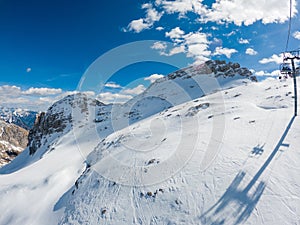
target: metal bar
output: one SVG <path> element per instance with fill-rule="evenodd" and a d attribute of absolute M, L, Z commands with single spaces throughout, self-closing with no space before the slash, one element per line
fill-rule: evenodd
<path fill-rule="evenodd" d="M 297 116 L 297 90 L 296 75 L 296 71 L 295 67 L 294 58 L 291 59 L 292 65 L 293 74 L 294 90 L 294 98 L 295 102 L 294 111 L 294 116 Z"/>

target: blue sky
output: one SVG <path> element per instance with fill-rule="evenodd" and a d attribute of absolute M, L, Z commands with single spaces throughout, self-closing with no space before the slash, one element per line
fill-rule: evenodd
<path fill-rule="evenodd" d="M 104 87 L 92 90 L 97 95 L 101 91 L 99 98 L 108 102 L 117 99 L 122 102 L 141 92 L 155 79 L 174 71 L 178 67 L 183 67 L 195 62 L 200 63 L 208 59 L 223 59 L 229 61 L 238 62 L 243 66 L 253 69 L 257 75 L 276 74 L 281 58 L 279 54 L 285 50 L 288 29 L 289 1 L 275 0 L 264 1 L 254 0 L 220 0 L 216 1 L 200 0 L 177 0 L 173 1 L 165 0 L 141 1 L 119 0 L 106 1 L 92 0 L 81 1 L 77 0 L 29 0 L 25 1 L 7 0 L 0 0 L 0 97 L 1 105 L 26 107 L 32 109 L 43 110 L 55 100 L 76 90 L 80 81 L 95 60 L 113 49 L 125 59 L 142 50 L 133 47 L 129 52 L 120 51 L 122 45 L 137 41 L 156 40 L 152 46 L 145 46 L 158 54 L 156 62 L 142 62 L 125 65 L 109 76 L 109 80 L 101 78 L 102 74 L 96 75 L 101 77 L 97 81 L 107 83 Z M 292 0 L 292 27 L 289 45 L 289 50 L 299 49 L 300 45 L 299 7 L 297 1 Z M 163 63 L 174 57 L 180 57 L 180 62 L 174 66 Z M 101 66 L 100 71 L 106 66 L 112 68 L 114 61 Z M 167 47 L 165 41 L 169 43 Z"/>

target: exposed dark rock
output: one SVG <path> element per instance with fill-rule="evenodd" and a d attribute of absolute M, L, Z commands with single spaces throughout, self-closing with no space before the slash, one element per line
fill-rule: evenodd
<path fill-rule="evenodd" d="M 33 155 L 46 141 L 46 137 L 53 134 L 57 134 L 61 133 L 66 132 L 72 128 L 73 124 L 72 125 L 73 120 L 72 117 L 73 109 L 79 109 L 82 115 L 86 117 L 88 116 L 88 105 L 100 106 L 104 104 L 98 101 L 90 99 L 84 94 L 78 93 L 80 94 L 70 95 L 55 103 L 45 112 L 40 113 L 37 117 L 33 128 L 30 130 L 28 140 L 30 142 L 28 143 L 30 155 Z"/>
<path fill-rule="evenodd" d="M 70 114 L 66 116 L 63 111 L 55 113 L 52 113 L 51 108 L 47 113 L 43 112 L 38 115 L 34 125 L 33 129 L 30 130 L 28 139 L 29 143 L 29 149 L 30 155 L 33 155 L 36 151 L 41 145 L 42 138 L 47 135 L 55 133 L 59 133 L 63 131 L 66 127 L 67 123 L 71 123 L 71 116 Z"/>
<path fill-rule="evenodd" d="M 184 79 L 186 79 L 190 78 L 195 75 L 204 74 L 209 74 L 213 73 L 217 77 L 223 76 L 224 77 L 232 77 L 236 75 L 240 75 L 250 79 L 252 81 L 257 81 L 256 77 L 254 76 L 253 75 L 251 71 L 246 68 L 242 67 L 241 67 L 239 63 L 231 63 L 233 62 L 226 63 L 226 61 L 222 60 L 210 60 L 203 63 L 203 64 L 182 69 L 168 75 L 167 79 L 171 80 L 176 78 L 181 77 Z"/>
<path fill-rule="evenodd" d="M 0 120 L 0 166 L 2 166 L 8 163 L 14 159 L 17 155 L 25 149 L 27 145 L 28 131 L 14 124 L 10 124 L 5 122 L 5 121 Z"/>

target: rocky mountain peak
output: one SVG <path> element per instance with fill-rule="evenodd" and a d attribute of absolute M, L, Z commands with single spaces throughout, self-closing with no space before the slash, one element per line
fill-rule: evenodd
<path fill-rule="evenodd" d="M 241 67 L 239 63 L 228 62 L 228 63 L 224 60 L 209 60 L 204 63 L 199 65 L 195 65 L 185 68 L 179 70 L 172 73 L 167 76 L 167 79 L 175 79 L 179 77 L 187 78 L 191 78 L 193 76 L 203 74 L 209 74 L 213 73 L 216 77 L 223 76 L 224 78 L 228 77 L 232 77 L 236 75 L 244 76 L 244 77 L 248 78 L 253 81 L 257 81 L 255 77 L 250 70 L 244 67 Z"/>
<path fill-rule="evenodd" d="M 28 131 L 16 125 L 7 123 L 4 121 L 0 120 L 0 167 L 3 165 L 8 163 L 16 157 L 27 145 L 27 141 Z"/>
<path fill-rule="evenodd" d="M 228 62 L 227 64 L 225 60 L 210 60 L 206 62 L 205 61 L 205 65 L 217 76 L 215 77 L 223 75 L 225 77 L 232 77 L 236 75 L 237 74 L 248 78 L 253 81 L 257 81 L 256 78 L 249 69 L 245 67 L 241 67 L 239 63 Z"/>
<path fill-rule="evenodd" d="M 77 124 L 83 121 L 78 121 L 74 118 L 74 114 L 79 110 L 81 115 L 88 117 L 89 111 L 89 106 L 104 105 L 104 104 L 94 99 L 89 98 L 86 94 L 80 93 L 76 93 L 78 94 L 69 95 L 53 104 L 47 111 L 48 112 L 43 112 L 38 115 L 34 124 L 33 128 L 30 130 L 28 139 L 29 143 L 29 151 L 31 156 L 36 152 L 38 148 L 47 143 L 47 147 L 51 147 L 51 140 L 53 135 L 61 135 L 70 131 L 74 124 Z"/>

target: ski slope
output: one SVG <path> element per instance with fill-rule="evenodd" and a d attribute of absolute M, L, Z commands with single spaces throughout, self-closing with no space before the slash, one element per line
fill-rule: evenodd
<path fill-rule="evenodd" d="M 52 143 L 51 150 L 45 148 L 42 154 L 28 156 L 28 148 L 9 165 L 0 169 L 0 207 L 1 213 L 0 224 L 200 224 L 300 224 L 300 165 L 299 140 L 300 136 L 299 117 L 293 118 L 293 107 L 292 80 L 281 82 L 272 78 L 258 83 L 247 82 L 243 79 L 224 80 L 224 85 L 218 90 L 207 90 L 205 96 L 198 92 L 190 92 L 187 99 L 181 95 L 175 96 L 174 82 L 158 81 L 140 96 L 124 105 L 106 106 L 88 103 L 89 111 L 81 120 L 80 110 L 73 110 L 73 117 L 77 119 L 72 128 L 64 131 L 55 137 L 51 136 Z M 188 87 L 193 86 L 188 79 L 184 79 Z M 109 119 L 114 112 L 119 112 L 118 116 Z M 63 101 L 61 107 L 68 111 Z M 156 107 L 151 107 L 155 101 Z"/>

